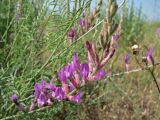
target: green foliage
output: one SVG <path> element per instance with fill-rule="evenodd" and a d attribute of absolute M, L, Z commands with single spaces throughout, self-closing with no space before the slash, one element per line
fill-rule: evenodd
<path fill-rule="evenodd" d="M 58 71 L 63 65 L 69 62 L 73 52 L 77 49 L 75 45 L 69 46 L 67 37 L 67 33 L 73 24 L 77 25 L 78 29 L 79 20 L 78 20 L 81 14 L 84 10 L 86 6 L 82 6 L 85 4 L 85 0 L 79 0 L 79 5 L 77 8 L 76 14 L 73 14 L 73 11 L 70 11 L 70 19 L 67 19 L 67 8 L 66 3 L 62 0 L 12 0 L 2 0 L 0 3 L 0 47 L 0 107 L 0 118 L 5 118 L 9 116 L 13 119 L 15 114 L 15 119 L 46 119 L 54 119 L 59 112 L 61 112 L 62 103 L 58 102 L 54 102 L 54 107 L 47 110 L 47 109 L 41 112 L 35 112 L 32 114 L 23 114 L 11 103 L 10 98 L 11 94 L 14 92 L 18 94 L 19 98 L 25 105 L 27 110 L 32 101 L 33 95 L 33 89 L 34 83 L 42 79 L 49 80 L 55 75 L 54 72 Z M 81 49 L 77 50 L 80 54 Z M 18 3 L 19 8 L 16 7 Z"/>
<path fill-rule="evenodd" d="M 144 17 L 142 13 L 142 9 L 141 7 L 137 9 L 135 8 L 133 0 L 132 1 L 130 7 L 127 7 L 127 5 L 124 5 L 123 8 L 123 14 L 124 18 L 122 28 L 123 26 L 122 30 L 123 28 L 123 34 L 121 42 L 124 46 L 132 45 L 138 42 L 142 41 L 144 33 Z"/>
<path fill-rule="evenodd" d="M 106 108 L 112 111 L 112 105 L 115 111 L 118 108 L 113 105 L 120 100 L 124 92 L 124 98 L 121 102 L 127 102 L 124 100 L 128 100 L 124 91 L 128 88 L 128 85 L 131 86 L 129 81 L 125 81 L 123 85 L 119 78 L 116 82 L 121 84 L 117 88 L 115 81 L 111 82 L 111 84 L 106 84 L 103 82 L 100 84 L 95 83 L 95 87 L 93 92 L 91 88 L 91 95 L 88 99 L 93 101 L 85 101 L 81 104 L 75 104 L 68 101 L 63 102 L 55 101 L 52 107 L 39 111 L 35 111 L 31 113 L 26 112 L 24 113 L 20 112 L 14 104 L 9 99 L 13 92 L 17 93 L 20 101 L 24 103 L 27 109 L 33 99 L 33 87 L 34 83 L 44 79 L 48 81 L 57 74 L 57 71 L 63 66 L 71 61 L 72 54 L 76 51 L 81 59 L 86 57 L 86 52 L 83 46 L 86 39 L 96 39 L 97 35 L 100 31 L 100 26 L 96 28 L 85 36 L 80 39 L 77 44 L 69 45 L 67 35 L 68 31 L 73 25 L 77 28 L 79 28 L 79 18 L 84 12 L 89 13 L 91 0 L 69 0 L 73 5 L 77 4 L 76 11 L 72 10 L 68 11 L 67 0 L 0 0 L 0 71 L 0 119 L 19 120 L 52 120 L 62 116 L 67 120 L 74 120 L 85 119 L 84 115 L 88 116 L 86 111 L 92 112 L 92 104 L 97 104 L 98 112 L 103 115 L 100 111 L 104 103 L 108 105 Z M 137 41 L 142 40 L 144 32 L 143 31 L 143 16 L 140 8 L 136 13 L 133 2 L 131 8 L 124 7 L 124 28 L 123 37 L 120 43 L 124 45 L 132 44 Z M 102 100 L 98 100 L 102 97 L 94 99 L 96 94 L 98 94 L 97 88 L 102 89 L 103 95 L 107 91 L 106 95 Z M 136 111 L 138 106 L 135 101 L 135 107 L 132 108 Z M 90 116 L 97 117 L 93 110 L 93 112 Z M 21 6 L 17 12 L 17 3 Z M 61 111 L 65 105 L 67 111 Z M 136 91 L 138 94 L 137 86 L 133 86 Z M 134 94 L 130 99 L 136 99 Z M 143 76 L 145 80 L 149 77 L 147 76 Z M 18 21 L 16 15 L 20 15 Z M 54 83 L 58 84 L 56 78 Z M 137 85 L 138 82 L 135 83 L 134 78 L 133 83 Z M 119 69 L 116 65 L 116 71 Z M 130 90 L 129 94 L 134 91 Z M 124 110 L 128 111 L 125 106 Z M 122 110 L 121 107 L 117 110 Z M 117 114 L 122 114 L 118 111 Z M 136 75 L 132 78 L 138 77 Z M 87 95 L 83 94 L 85 98 Z"/>

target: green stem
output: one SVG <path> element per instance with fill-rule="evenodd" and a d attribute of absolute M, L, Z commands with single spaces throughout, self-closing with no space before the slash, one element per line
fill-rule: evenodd
<path fill-rule="evenodd" d="M 160 88 L 156 79 L 155 74 L 154 76 L 154 71 L 153 71 L 150 69 L 148 69 L 151 74 L 153 78 L 157 88 L 160 95 Z"/>

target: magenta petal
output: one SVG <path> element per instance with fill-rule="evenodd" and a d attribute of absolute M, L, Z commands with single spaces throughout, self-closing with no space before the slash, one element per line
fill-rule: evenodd
<path fill-rule="evenodd" d="M 68 65 L 64 67 L 60 70 L 60 71 L 58 75 L 59 75 L 59 80 L 60 78 L 61 82 L 66 84 L 67 80 L 67 78 L 70 79 L 72 79 L 73 73 L 74 69 L 73 71 L 73 66 L 72 65 Z"/>
<path fill-rule="evenodd" d="M 150 62 L 150 60 L 152 64 L 154 64 L 153 51 L 153 49 L 152 48 L 148 48 L 147 53 L 146 57 L 147 55 L 147 61 Z"/>
<path fill-rule="evenodd" d="M 80 66 L 77 53 L 74 53 L 73 57 L 72 58 L 73 69 L 78 69 Z"/>
<path fill-rule="evenodd" d="M 49 84 L 47 82 L 46 87 L 47 88 L 51 90 L 54 91 L 56 90 L 56 86 L 54 84 L 52 79 Z"/>
<path fill-rule="evenodd" d="M 63 72 L 65 72 L 65 76 L 69 79 L 72 79 L 73 71 L 74 71 L 72 65 L 68 65 L 65 67 L 65 71 Z"/>
<path fill-rule="evenodd" d="M 44 92 L 46 91 L 45 85 L 45 81 L 43 80 L 41 80 L 39 86 L 40 90 Z"/>
<path fill-rule="evenodd" d="M 55 98 L 56 96 L 56 92 L 54 91 L 52 91 L 52 97 Z"/>
<path fill-rule="evenodd" d="M 76 88 L 75 87 L 72 83 L 71 81 L 70 83 L 69 90 L 72 91 Z"/>
<path fill-rule="evenodd" d="M 97 80 L 99 80 L 106 76 L 106 73 L 101 69 L 100 69 L 97 74 L 96 77 Z"/>
<path fill-rule="evenodd" d="M 38 98 L 41 90 L 38 84 L 36 83 L 35 82 L 34 89 L 35 90 L 34 93 L 35 98 Z"/>
<path fill-rule="evenodd" d="M 70 45 L 72 43 L 74 38 L 77 39 L 78 38 L 78 34 L 76 28 L 74 27 L 72 27 L 70 31 L 68 33 L 68 38 L 70 42 Z"/>
<path fill-rule="evenodd" d="M 62 83 L 62 89 L 66 95 L 67 93 L 68 95 L 69 89 L 68 91 L 69 87 L 68 89 L 68 84 L 66 83 Z"/>
<path fill-rule="evenodd" d="M 125 55 L 125 58 L 124 59 L 126 64 L 130 63 L 129 62 L 129 56 L 127 52 Z"/>
<path fill-rule="evenodd" d="M 46 100 L 46 95 L 45 97 L 44 93 L 41 93 L 39 96 L 38 100 L 37 98 L 37 103 L 39 107 L 41 107 L 45 105 L 47 101 Z"/>
<path fill-rule="evenodd" d="M 67 80 L 65 73 L 65 68 L 66 67 L 62 68 L 58 74 L 59 78 L 60 79 L 62 83 L 66 83 L 66 78 Z"/>
<path fill-rule="evenodd" d="M 79 20 L 81 28 L 83 28 L 85 25 L 85 19 L 84 18 L 80 18 L 80 22 Z"/>
<path fill-rule="evenodd" d="M 81 63 L 80 69 L 80 73 L 83 79 L 86 79 L 88 77 L 89 73 L 89 68 L 88 64 L 84 63 L 82 65 Z"/>
<path fill-rule="evenodd" d="M 13 103 L 17 103 L 18 101 L 17 95 L 14 93 L 10 98 Z"/>
<path fill-rule="evenodd" d="M 58 100 L 63 100 L 65 97 L 64 91 L 61 89 L 63 88 L 57 87 L 56 91 L 55 96 Z"/>
<path fill-rule="evenodd" d="M 71 39 L 74 37 L 74 34 L 72 30 L 71 29 L 68 33 L 68 38 Z"/>
<path fill-rule="evenodd" d="M 70 96 L 69 99 L 74 102 L 80 103 L 81 102 L 82 92 L 78 92 L 75 96 Z"/>
<path fill-rule="evenodd" d="M 78 72 L 76 70 L 73 74 L 74 76 L 76 85 L 79 86 L 80 84 L 80 77 Z"/>

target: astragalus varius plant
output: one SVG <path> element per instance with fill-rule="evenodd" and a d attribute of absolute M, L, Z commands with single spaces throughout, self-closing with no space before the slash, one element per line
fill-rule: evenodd
<path fill-rule="evenodd" d="M 51 106 L 55 100 L 62 101 L 68 101 L 78 102 L 76 103 L 82 102 L 83 92 L 86 92 L 80 89 L 86 86 L 88 82 L 91 82 L 100 80 L 108 75 L 111 69 L 105 67 L 107 63 L 111 60 L 115 53 L 117 48 L 117 40 L 120 38 L 121 34 L 121 24 L 115 23 L 114 21 L 114 17 L 116 14 L 118 7 L 116 0 L 108 0 L 108 3 L 106 11 L 106 16 L 104 19 L 103 26 L 99 35 L 99 38 L 97 39 L 98 43 L 97 45 L 94 41 L 88 40 L 86 40 L 86 42 L 84 46 L 86 48 L 87 54 L 86 53 L 87 58 L 86 62 L 82 62 L 78 59 L 78 55 L 75 50 L 71 62 L 66 65 L 59 70 L 58 73 L 58 78 L 52 78 L 49 83 L 47 81 L 43 80 L 42 80 L 38 83 L 34 83 L 34 97 L 33 101 L 30 106 L 28 106 L 24 107 L 21 103 L 19 103 L 17 96 L 15 93 L 11 96 L 11 99 L 20 110 L 25 111 L 31 111 L 35 109 L 44 107 L 49 106 Z M 86 33 L 86 32 L 94 27 L 94 19 L 96 19 L 96 16 L 100 14 L 100 8 L 102 5 L 102 0 L 99 0 L 98 6 L 96 10 L 94 12 L 89 14 L 86 18 L 80 17 L 79 21 L 79 25 L 78 27 L 72 26 L 68 33 L 68 38 L 70 45 L 78 40 L 78 36 L 79 37 Z M 53 79 L 57 79 L 61 82 L 57 86 Z M 79 26 L 80 31 L 79 33 L 78 28 Z M 99 49 L 96 49 L 98 45 Z"/>
<path fill-rule="evenodd" d="M 117 52 L 119 48 L 118 43 L 117 43 L 119 39 L 123 34 L 122 26 L 123 18 L 122 16 L 119 22 L 114 19 L 118 9 L 118 4 L 117 6 L 116 0 L 107 0 L 107 5 L 105 17 L 102 24 L 102 28 L 101 28 L 97 38 L 90 39 L 84 38 L 83 41 L 86 44 L 83 44 L 83 49 L 86 51 L 82 54 L 87 57 L 80 58 L 79 55 L 78 50 L 72 51 L 72 57 L 67 64 L 62 64 L 60 69 L 56 70 L 57 72 L 56 76 L 48 75 L 50 80 L 44 80 L 46 79 L 38 80 L 32 86 L 33 90 L 27 90 L 31 93 L 24 96 L 32 96 L 26 99 L 31 101 L 25 105 L 22 100 L 17 99 L 24 95 L 22 94 L 18 95 L 15 93 L 12 94 L 10 98 L 11 102 L 15 104 L 20 111 L 24 112 L 24 115 L 31 114 L 35 111 L 40 114 L 45 109 L 50 109 L 48 108 L 56 109 L 55 103 L 58 104 L 60 103 L 63 107 L 59 111 L 60 120 L 65 118 L 65 112 L 67 111 L 66 102 L 69 102 L 73 104 L 83 104 L 86 98 L 87 89 L 84 89 L 89 85 L 91 86 L 90 91 L 95 87 L 91 84 L 97 82 L 108 77 L 111 71 L 112 73 L 112 68 L 109 64 L 113 59 Z M 69 49 L 74 45 L 78 45 L 78 43 L 84 35 L 85 35 L 96 26 L 95 21 L 100 13 L 102 4 L 102 0 L 98 0 L 98 6 L 96 10 L 83 17 L 83 15 L 77 19 L 78 23 L 72 24 L 69 30 L 65 33 L 65 37 L 59 37 L 62 38 L 67 38 L 69 44 L 67 44 Z M 142 60 L 144 61 L 145 65 L 140 67 L 147 69 L 150 62 L 154 66 L 155 62 L 152 53 L 153 52 L 152 48 L 148 48 L 145 56 Z M 124 58 L 125 67 L 127 72 L 131 69 L 130 64 L 130 56 L 127 52 Z M 136 58 L 140 50 L 138 45 L 133 45 L 133 53 Z M 39 79 L 38 72 L 33 78 Z M 152 75 L 154 77 L 154 74 L 152 70 L 148 69 Z M 156 84 L 159 89 L 156 79 L 154 78 Z M 86 102 L 92 103 L 91 99 Z M 40 36 L 43 36 L 40 31 Z M 13 117 L 12 116 L 7 118 L 9 119 Z M 70 16 L 68 13 L 68 19 Z M 140 63 L 137 61 L 138 65 Z M 60 52 L 55 50 L 56 52 Z"/>

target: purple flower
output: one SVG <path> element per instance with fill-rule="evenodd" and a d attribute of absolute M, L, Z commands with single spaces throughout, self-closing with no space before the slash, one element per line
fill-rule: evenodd
<path fill-rule="evenodd" d="M 79 22 L 82 29 L 85 25 L 85 19 L 81 17 Z"/>
<path fill-rule="evenodd" d="M 129 57 L 128 53 L 126 53 L 124 58 L 126 70 L 128 71 L 129 69 Z"/>
<path fill-rule="evenodd" d="M 80 65 L 80 74 L 84 80 L 85 79 L 88 77 L 89 73 L 89 68 L 88 64 L 84 63 Z"/>
<path fill-rule="evenodd" d="M 47 82 L 46 87 L 47 88 L 51 90 L 54 91 L 56 90 L 56 86 L 54 84 L 52 79 L 49 84 Z"/>
<path fill-rule="evenodd" d="M 19 103 L 17 95 L 15 93 L 10 97 L 12 98 L 10 98 L 13 103 L 17 106 L 20 111 L 24 111 L 24 105 L 23 105 L 20 103 Z"/>
<path fill-rule="evenodd" d="M 10 98 L 12 102 L 16 104 L 17 103 L 18 103 L 17 95 L 15 93 L 10 97 L 12 98 Z"/>
<path fill-rule="evenodd" d="M 96 75 L 90 75 L 88 78 L 89 81 L 96 81 L 101 79 L 108 75 L 108 70 L 106 73 L 104 70 L 100 69 L 100 71 L 99 69 Z"/>
<path fill-rule="evenodd" d="M 62 83 L 62 89 L 66 95 L 67 93 L 68 95 L 69 90 L 68 86 L 69 88 L 68 83 Z M 52 95 L 53 95 L 53 94 L 52 93 Z"/>
<path fill-rule="evenodd" d="M 65 65 L 65 70 L 64 71 L 66 78 L 71 79 L 72 79 L 74 69 L 73 71 L 73 69 L 72 65 L 67 65 L 66 67 Z"/>
<path fill-rule="evenodd" d="M 55 94 L 55 97 L 59 100 L 63 100 L 65 98 L 65 94 L 61 87 L 57 87 Z"/>
<path fill-rule="evenodd" d="M 43 80 L 41 80 L 39 86 L 40 90 L 44 92 L 46 92 L 45 83 L 45 81 Z"/>
<path fill-rule="evenodd" d="M 81 102 L 82 93 L 80 92 L 79 92 L 74 96 L 68 96 L 68 99 L 71 101 L 79 103 Z"/>
<path fill-rule="evenodd" d="M 80 92 L 78 92 L 74 97 L 73 95 L 72 101 L 77 102 L 77 103 L 81 102 L 82 93 Z"/>
<path fill-rule="evenodd" d="M 153 49 L 152 48 L 148 48 L 147 51 L 147 55 L 146 55 L 147 57 L 147 61 L 150 62 L 150 60 L 152 64 L 154 64 L 153 51 Z"/>
<path fill-rule="evenodd" d="M 63 67 L 58 74 L 59 78 L 60 79 L 62 83 L 66 83 L 67 77 L 66 79 L 65 71 L 65 67 Z"/>
<path fill-rule="evenodd" d="M 77 88 L 80 84 L 80 76 L 78 72 L 79 71 L 74 71 L 73 76 L 74 74 L 74 80 L 76 84 L 76 86 Z"/>
<path fill-rule="evenodd" d="M 42 106 L 46 105 L 47 101 L 45 94 L 42 92 L 41 92 L 38 99 L 37 98 L 37 103 L 39 107 L 44 107 Z"/>
<path fill-rule="evenodd" d="M 77 31 L 75 27 L 72 27 L 70 31 L 68 33 L 68 38 L 71 45 L 73 41 L 73 39 L 77 39 L 78 38 L 78 34 Z"/>
<path fill-rule="evenodd" d="M 72 56 L 72 61 L 73 69 L 78 69 L 80 66 L 77 53 L 74 53 L 73 58 Z"/>
<path fill-rule="evenodd" d="M 97 80 L 99 80 L 106 76 L 106 73 L 101 69 L 100 69 L 97 74 L 96 77 Z"/>
<path fill-rule="evenodd" d="M 128 53 L 126 53 L 124 59 L 126 64 L 130 63 L 129 62 L 129 57 Z"/>
<path fill-rule="evenodd" d="M 73 73 L 74 70 L 72 64 L 71 66 L 70 64 L 66 66 L 61 69 L 58 75 L 59 75 L 59 79 L 60 79 L 62 83 L 66 83 L 67 78 L 70 79 L 72 79 Z"/>
<path fill-rule="evenodd" d="M 35 98 L 38 98 L 41 90 L 40 89 L 39 85 L 36 83 L 35 82 L 34 89 L 35 90 L 34 93 Z"/>
<path fill-rule="evenodd" d="M 75 87 L 72 83 L 72 81 L 69 86 L 69 90 L 72 91 L 76 88 Z"/>

